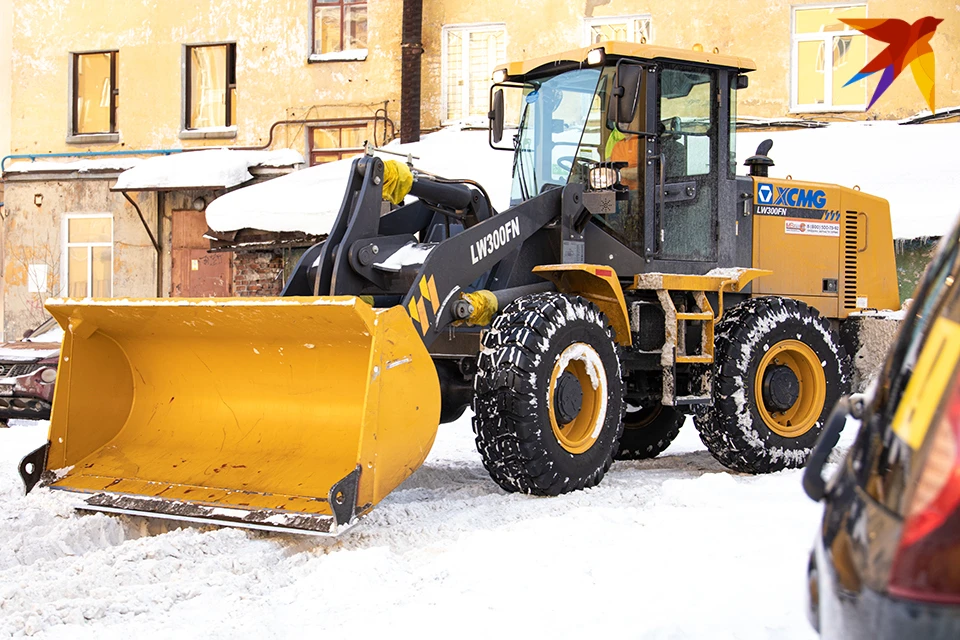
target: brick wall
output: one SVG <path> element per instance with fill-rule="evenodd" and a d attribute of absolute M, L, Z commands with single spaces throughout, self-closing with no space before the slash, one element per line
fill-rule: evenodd
<path fill-rule="evenodd" d="M 236 296 L 246 297 L 263 296 L 276 296 L 280 294 L 284 283 L 283 273 L 284 263 L 282 255 L 272 252 L 237 252 L 234 257 L 234 291 Z"/>

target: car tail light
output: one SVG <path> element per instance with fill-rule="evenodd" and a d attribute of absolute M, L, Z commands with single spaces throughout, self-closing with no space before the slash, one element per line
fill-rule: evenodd
<path fill-rule="evenodd" d="M 945 408 L 938 422 L 933 425 L 932 439 L 905 521 L 900 542 L 894 559 L 889 588 L 890 595 L 924 601 L 960 604 L 960 375 L 953 382 Z"/>

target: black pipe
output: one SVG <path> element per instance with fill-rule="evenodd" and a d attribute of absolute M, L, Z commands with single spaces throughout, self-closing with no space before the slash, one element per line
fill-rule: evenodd
<path fill-rule="evenodd" d="M 420 140 L 421 98 L 421 57 L 424 50 L 422 44 L 422 0 L 404 0 L 402 11 L 401 70 L 401 98 L 400 117 L 401 121 L 400 134 L 401 143 L 415 142 Z"/>
<path fill-rule="evenodd" d="M 414 181 L 410 191 L 411 195 L 433 203 L 449 206 L 458 209 L 464 209 L 468 207 L 473 197 L 471 190 L 467 187 L 460 184 L 450 184 L 438 182 L 421 177 Z"/>
<path fill-rule="evenodd" d="M 492 292 L 497 299 L 498 309 L 502 309 L 509 304 L 523 296 L 554 291 L 555 287 L 554 283 L 549 281 L 546 281 L 499 290 L 493 290 Z"/>
<path fill-rule="evenodd" d="M 385 107 L 377 110 L 378 114 L 382 109 L 384 116 L 370 116 L 340 118 L 279 120 L 273 123 L 269 130 L 268 140 L 265 144 L 258 146 L 233 146 L 228 148 L 232 150 L 249 150 L 253 151 L 267 149 L 273 144 L 276 127 L 284 125 L 335 125 L 347 123 L 362 122 L 374 122 L 376 127 L 376 122 L 380 120 L 384 121 L 386 130 L 386 124 L 390 123 L 391 129 L 395 131 L 395 124 L 387 117 Z M 196 149 L 205 149 L 209 147 L 200 147 Z M 388 142 L 384 139 L 384 143 Z"/>

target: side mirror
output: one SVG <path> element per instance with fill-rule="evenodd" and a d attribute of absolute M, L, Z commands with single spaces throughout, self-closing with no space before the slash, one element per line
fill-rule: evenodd
<path fill-rule="evenodd" d="M 740 90 L 748 88 L 749 84 L 749 80 L 747 76 L 743 74 L 741 74 L 736 77 L 736 89 Z"/>
<path fill-rule="evenodd" d="M 608 119 L 617 123 L 621 131 L 631 123 L 636 115 L 639 102 L 639 96 L 642 69 L 639 65 L 620 63 L 617 67 L 608 109 Z"/>
<path fill-rule="evenodd" d="M 502 89 L 497 89 L 493 96 L 492 107 L 488 115 L 490 122 L 490 130 L 493 143 L 498 143 L 502 140 L 504 127 L 504 95 Z"/>
<path fill-rule="evenodd" d="M 843 397 L 838 402 L 827 420 L 824 428 L 808 459 L 803 471 L 802 484 L 805 491 L 812 500 L 819 502 L 826 496 L 826 482 L 822 476 L 822 471 L 830 453 L 837 444 L 841 433 L 851 412 L 851 398 Z"/>

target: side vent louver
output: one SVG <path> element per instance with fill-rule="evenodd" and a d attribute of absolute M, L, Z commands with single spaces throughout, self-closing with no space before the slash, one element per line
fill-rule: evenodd
<path fill-rule="evenodd" d="M 857 279 L 858 273 L 858 258 L 859 240 L 858 213 L 854 211 L 845 211 L 843 217 L 843 248 L 842 267 L 843 289 L 843 308 L 852 309 L 857 309 L 858 285 Z"/>

